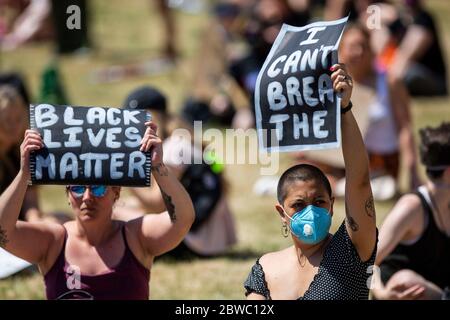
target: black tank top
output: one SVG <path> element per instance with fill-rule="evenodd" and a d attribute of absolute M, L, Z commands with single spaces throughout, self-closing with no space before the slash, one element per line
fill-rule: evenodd
<path fill-rule="evenodd" d="M 402 269 L 410 269 L 421 275 L 428 280 L 443 288 L 450 286 L 450 237 L 448 237 L 438 229 L 431 209 L 425 197 L 418 191 L 414 192 L 420 199 L 422 204 L 425 219 L 428 223 L 420 238 L 413 244 L 409 245 L 403 244 L 399 244 L 389 256 L 385 258 L 380 267 L 382 280 L 385 284 L 393 274 Z"/>

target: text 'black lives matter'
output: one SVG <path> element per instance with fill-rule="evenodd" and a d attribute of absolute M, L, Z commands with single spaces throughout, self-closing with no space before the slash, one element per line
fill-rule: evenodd
<path fill-rule="evenodd" d="M 84 107 L 62 106 L 46 104 L 30 105 L 30 128 L 38 131 L 43 138 L 44 148 L 32 153 L 30 160 L 31 179 L 33 184 L 62 184 L 139 186 L 150 186 L 150 177 L 151 161 L 150 152 L 144 153 L 140 151 L 140 144 L 146 129 L 145 124 L 150 118 L 150 114 L 142 110 L 134 110 L 98 107 Z"/>
<path fill-rule="evenodd" d="M 279 152 L 335 148 L 340 146 L 340 96 L 333 91 L 330 67 L 337 62 L 337 51 L 342 33 L 348 19 L 347 17 L 339 20 L 324 22 L 316 22 L 303 27 L 294 27 L 286 24 L 282 27 L 258 76 L 255 93 L 255 110 L 258 133 L 259 145 L 262 150 Z"/>

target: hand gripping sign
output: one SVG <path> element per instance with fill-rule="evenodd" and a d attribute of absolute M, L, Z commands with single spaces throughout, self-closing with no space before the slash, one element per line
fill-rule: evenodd
<path fill-rule="evenodd" d="M 258 75 L 255 93 L 255 107 L 259 144 L 261 149 L 267 151 L 294 151 L 333 148 L 340 147 L 340 96 L 333 91 L 330 67 L 337 62 L 337 51 L 340 39 L 348 17 L 334 21 L 313 23 L 302 27 L 295 27 L 285 24 L 278 35 L 264 64 Z"/>
<path fill-rule="evenodd" d="M 66 184 L 99 185 L 144 186 L 150 185 L 151 156 L 149 152 L 145 153 L 138 150 L 146 129 L 145 122 L 150 120 L 150 114 L 142 110 L 133 110 L 113 108 L 60 106 L 47 104 L 30 105 L 30 127 L 38 131 L 43 138 L 44 148 L 32 153 L 30 160 L 31 178 L 32 184 Z"/>

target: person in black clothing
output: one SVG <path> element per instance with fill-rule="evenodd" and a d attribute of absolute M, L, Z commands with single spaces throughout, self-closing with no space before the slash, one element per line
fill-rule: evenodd
<path fill-rule="evenodd" d="M 275 207 L 280 217 L 285 237 L 292 233 L 293 245 L 283 250 L 266 254 L 257 260 L 244 284 L 247 299 L 299 299 L 350 300 L 369 299 L 369 271 L 375 260 L 377 236 L 375 210 L 369 178 L 368 158 L 358 126 L 351 111 L 350 99 L 353 83 L 343 65 L 338 64 L 331 67 L 334 90 L 342 93 L 342 142 L 344 159 L 346 168 L 346 191 L 345 195 L 346 217 L 334 235 L 329 234 L 333 212 L 334 197 L 331 192 L 330 183 L 321 170 L 311 165 L 301 164 L 288 169 L 281 177 L 278 184 L 278 202 Z"/>
<path fill-rule="evenodd" d="M 405 0 L 411 22 L 407 27 L 406 32 L 400 43 L 393 61 L 389 70 L 391 76 L 395 79 L 402 79 L 405 83 L 411 96 L 442 96 L 447 95 L 448 91 L 447 86 L 447 70 L 439 39 L 438 31 L 432 16 L 425 9 L 422 4 L 421 0 Z"/>
<path fill-rule="evenodd" d="M 378 299 L 442 299 L 450 287 L 450 123 L 447 122 L 436 128 L 425 128 L 420 131 L 422 141 L 420 149 L 422 161 L 426 168 L 428 181 L 414 193 L 405 195 L 401 198 L 387 217 L 380 231 L 380 243 L 376 261 L 380 268 L 381 281 L 374 290 L 374 296 Z"/>
<path fill-rule="evenodd" d="M 127 97 L 123 107 L 131 109 L 141 109 L 149 111 L 154 122 L 161 125 L 159 135 L 163 139 L 165 164 L 185 188 L 193 203 L 195 214 L 195 219 L 188 233 L 178 246 L 166 254 L 175 258 L 209 257 L 223 254 L 237 241 L 233 215 L 229 206 L 222 166 L 218 165 L 213 157 L 206 160 L 203 156 L 203 150 L 201 144 L 194 141 L 192 128 L 173 115 L 168 112 L 167 97 L 156 88 L 146 85 L 133 90 Z M 158 213 L 166 210 L 164 197 L 161 193 L 156 183 L 151 182 L 151 188 L 128 188 L 132 195 L 128 203 L 134 202 L 136 210 L 132 212 L 127 212 L 121 208 L 121 213 L 116 214 L 117 218 L 128 221 L 145 213 Z"/>
<path fill-rule="evenodd" d="M 283 24 L 288 23 L 298 25 L 298 23 L 306 23 L 306 21 L 295 21 L 295 16 L 293 12 L 285 1 L 275 0 L 262 0 L 256 2 L 244 31 L 244 36 L 250 48 L 249 54 L 235 61 L 232 61 L 229 67 L 229 73 L 247 93 L 250 100 L 253 102 L 257 76 Z"/>

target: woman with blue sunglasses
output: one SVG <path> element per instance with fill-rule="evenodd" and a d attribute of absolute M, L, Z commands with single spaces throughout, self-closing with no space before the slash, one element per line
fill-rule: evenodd
<path fill-rule="evenodd" d="M 154 257 L 162 254 L 176 247 L 186 235 L 194 220 L 193 206 L 188 194 L 178 180 L 166 167 L 163 162 L 163 152 L 161 139 L 156 134 L 157 126 L 151 122 L 146 122 L 147 129 L 141 143 L 141 151 L 146 152 L 152 149 L 152 173 L 162 193 L 167 209 L 165 213 L 148 215 L 126 222 L 112 219 L 113 205 L 120 196 L 121 187 L 94 185 L 89 186 L 79 185 L 67 186 L 67 197 L 76 219 L 63 225 L 47 223 L 30 223 L 17 220 L 30 178 L 29 163 L 30 153 L 43 147 L 42 139 L 36 131 L 27 130 L 21 148 L 21 169 L 17 176 L 0 198 L 0 246 L 15 255 L 37 265 L 44 277 L 47 299 L 65 298 L 82 299 L 148 299 L 150 271 Z"/>

